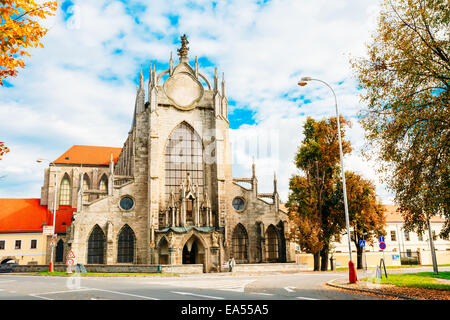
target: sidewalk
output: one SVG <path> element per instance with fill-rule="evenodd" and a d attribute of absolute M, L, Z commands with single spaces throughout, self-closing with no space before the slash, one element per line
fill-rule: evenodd
<path fill-rule="evenodd" d="M 365 281 L 358 281 L 354 284 L 350 284 L 346 278 L 339 278 L 327 282 L 327 285 L 340 289 L 356 291 L 370 294 L 381 295 L 388 297 L 394 300 L 400 299 L 403 300 L 450 300 L 450 292 L 446 291 L 420 288 L 402 287 L 386 284 L 373 283 Z"/>

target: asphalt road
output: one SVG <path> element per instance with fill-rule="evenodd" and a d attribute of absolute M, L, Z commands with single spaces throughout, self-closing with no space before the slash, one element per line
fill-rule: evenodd
<path fill-rule="evenodd" d="M 16 275 L 0 274 L 0 300 L 128 300 L 289 300 L 352 300 L 381 299 L 378 297 L 356 293 L 349 293 L 324 285 L 328 281 L 342 277 L 347 277 L 347 272 L 301 272 L 297 273 L 270 273 L 254 275 L 248 274 L 234 274 L 228 273 L 216 274 L 185 275 L 177 277 L 165 277 L 161 276 L 145 277 L 84 277 L 74 276 L 68 277 Z"/>

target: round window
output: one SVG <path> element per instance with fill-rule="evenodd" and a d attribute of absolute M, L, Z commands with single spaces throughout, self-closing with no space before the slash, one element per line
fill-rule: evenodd
<path fill-rule="evenodd" d="M 244 209 L 245 203 L 244 199 L 239 197 L 235 197 L 232 203 L 234 209 L 239 211 Z"/>
<path fill-rule="evenodd" d="M 127 196 L 124 196 L 120 201 L 120 208 L 124 210 L 128 210 L 132 209 L 134 205 L 134 201 L 131 197 Z"/>

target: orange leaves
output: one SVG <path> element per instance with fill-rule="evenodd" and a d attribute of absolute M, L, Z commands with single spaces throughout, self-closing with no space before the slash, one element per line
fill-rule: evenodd
<path fill-rule="evenodd" d="M 0 9 L 0 73 L 0 85 L 3 85 L 3 79 L 9 76 L 16 76 L 18 72 L 17 68 L 25 68 L 24 62 L 19 56 L 31 56 L 25 49 L 31 47 L 43 47 L 42 43 L 40 43 L 40 39 L 46 34 L 47 30 L 39 24 L 39 20 L 44 19 L 51 15 L 55 12 L 59 3 L 52 1 L 46 2 L 39 4 L 32 0 L 2 0 L 2 6 Z"/>
<path fill-rule="evenodd" d="M 4 142 L 0 142 L 0 160 L 2 160 L 2 156 L 7 153 L 11 151 L 10 150 L 9 148 L 5 146 Z"/>

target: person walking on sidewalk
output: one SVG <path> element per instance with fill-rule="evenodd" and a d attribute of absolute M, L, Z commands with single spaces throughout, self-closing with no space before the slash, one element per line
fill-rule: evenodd
<path fill-rule="evenodd" d="M 234 257 L 233 257 L 230 262 L 230 272 L 233 272 L 234 268 L 236 264 Z"/>

